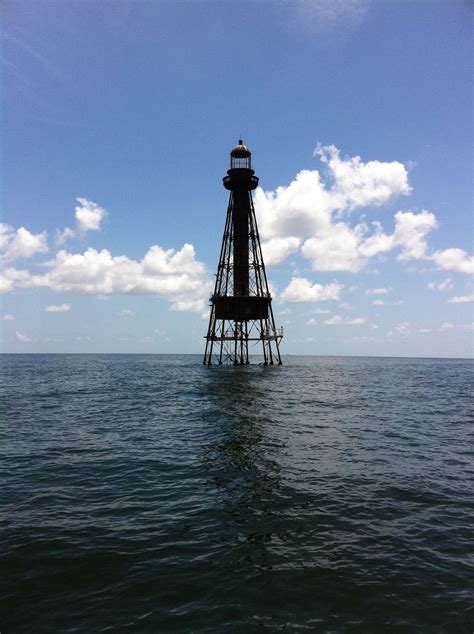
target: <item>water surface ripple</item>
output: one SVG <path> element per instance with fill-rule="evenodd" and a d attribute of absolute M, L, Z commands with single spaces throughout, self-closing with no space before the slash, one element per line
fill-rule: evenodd
<path fill-rule="evenodd" d="M 1 363 L 0 448 L 0 630 L 2 634 L 36 632 L 197 632 L 201 633 L 306 632 L 472 632 L 474 620 L 474 534 L 474 449 L 471 406 L 472 362 L 459 360 L 303 357 L 286 357 L 283 367 L 203 367 L 196 356 L 138 355 L 2 355 Z"/>

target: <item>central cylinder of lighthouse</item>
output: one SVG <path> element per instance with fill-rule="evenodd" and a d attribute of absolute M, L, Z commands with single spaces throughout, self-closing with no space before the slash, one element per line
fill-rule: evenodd
<path fill-rule="evenodd" d="M 234 232 L 233 239 L 234 293 L 237 296 L 245 297 L 249 295 L 249 226 L 250 204 L 248 191 L 233 191 L 233 228 Z"/>

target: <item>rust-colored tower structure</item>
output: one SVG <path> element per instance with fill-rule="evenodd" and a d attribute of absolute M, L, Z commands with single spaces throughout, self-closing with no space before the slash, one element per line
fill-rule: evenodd
<path fill-rule="evenodd" d="M 282 328 L 276 329 L 271 304 L 271 299 L 263 259 L 251 192 L 258 186 L 258 180 L 251 166 L 251 151 L 240 140 L 230 153 L 230 168 L 223 180 L 224 187 L 230 191 L 229 201 L 214 292 L 210 299 L 211 310 L 203 363 L 207 365 L 228 363 L 242 365 L 249 363 L 249 342 L 260 343 L 265 365 L 282 364 L 279 346 L 283 333 Z"/>

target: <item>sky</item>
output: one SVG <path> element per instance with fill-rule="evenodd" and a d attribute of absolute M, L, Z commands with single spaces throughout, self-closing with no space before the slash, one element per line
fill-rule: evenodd
<path fill-rule="evenodd" d="M 274 0 L 214 1 L 80 0 L 3 0 L 1 11 L 1 204 L 0 229 L 1 351 L 10 353 L 47 352 L 202 353 L 228 198 L 221 181 L 229 166 L 229 152 L 241 136 L 251 149 L 253 165 L 260 180 L 254 199 L 277 325 L 284 327 L 283 354 L 471 357 L 473 352 L 473 223 L 472 28 L 474 7 L 468 0 Z"/>

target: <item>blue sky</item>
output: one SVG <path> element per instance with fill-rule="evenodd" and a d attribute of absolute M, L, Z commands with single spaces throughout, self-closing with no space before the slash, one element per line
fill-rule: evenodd
<path fill-rule="evenodd" d="M 251 148 L 260 186 L 255 201 L 274 298 L 276 322 L 285 327 L 283 353 L 472 357 L 472 253 L 472 3 L 463 0 L 390 2 L 305 0 L 255 2 L 37 1 L 6 0 L 2 6 L 2 181 L 1 200 L 2 296 L 1 347 L 4 352 L 202 352 L 209 290 L 216 269 L 228 197 L 220 181 L 228 166 L 229 152 L 241 134 Z"/>

